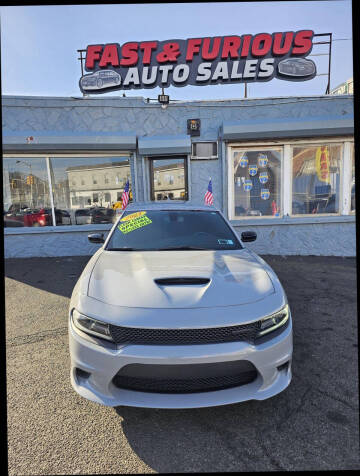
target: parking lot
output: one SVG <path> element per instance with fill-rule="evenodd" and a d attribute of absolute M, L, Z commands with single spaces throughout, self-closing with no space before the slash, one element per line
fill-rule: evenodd
<path fill-rule="evenodd" d="M 89 257 L 7 259 L 5 264 L 7 384 L 8 438 L 9 475 L 195 472 L 359 469 L 358 350 L 356 291 L 356 258 L 318 257 L 285 257 L 263 256 L 277 273 L 286 291 L 292 311 L 294 331 L 293 381 L 284 392 L 268 400 L 247 402 L 233 405 L 191 410 L 166 410 L 123 407 L 117 408 L 104 407 L 83 399 L 74 392 L 70 384 L 67 330 L 67 310 L 72 289 Z"/>

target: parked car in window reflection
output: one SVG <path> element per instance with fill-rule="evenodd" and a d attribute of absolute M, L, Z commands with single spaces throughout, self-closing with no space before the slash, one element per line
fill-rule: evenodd
<path fill-rule="evenodd" d="M 103 224 L 112 223 L 116 216 L 115 210 L 111 208 L 99 207 L 93 207 L 89 208 L 79 209 L 75 211 L 75 224 L 79 225 L 88 224 Z"/>
<path fill-rule="evenodd" d="M 106 70 L 104 71 L 98 71 L 84 76 L 80 79 L 80 83 L 81 87 L 85 90 L 93 90 L 102 89 L 106 88 L 120 85 L 121 81 L 121 76 L 116 72 L 112 70 Z"/>
<path fill-rule="evenodd" d="M 4 227 L 10 227 L 23 226 L 28 227 L 51 226 L 53 225 L 51 208 L 43 208 L 35 209 L 25 208 L 21 209 L 14 207 L 10 207 L 7 213 L 5 211 L 4 222 Z M 71 220 L 69 212 L 55 208 L 55 213 L 56 225 L 71 225 Z"/>
<path fill-rule="evenodd" d="M 314 62 L 310 60 L 303 58 L 289 58 L 279 62 L 278 66 L 278 70 L 280 74 L 288 76 L 301 77 L 315 75 L 316 69 Z"/>

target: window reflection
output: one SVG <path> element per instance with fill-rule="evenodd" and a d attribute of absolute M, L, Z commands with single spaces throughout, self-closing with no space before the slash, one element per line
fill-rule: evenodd
<path fill-rule="evenodd" d="M 150 168 L 152 191 L 152 200 L 158 201 L 161 200 L 187 200 L 187 187 L 185 177 L 186 159 L 181 157 L 182 158 L 165 159 L 152 159 Z"/>
<path fill-rule="evenodd" d="M 292 203 L 292 214 L 298 215 L 305 214 L 338 213 L 339 209 L 340 165 L 341 155 L 341 146 L 332 144 L 321 144 L 317 145 L 306 145 L 292 148 L 293 162 Z"/>
<path fill-rule="evenodd" d="M 4 215 L 4 227 L 31 227 L 52 225 L 52 221 L 51 206 L 48 183 L 45 158 L 3 158 L 3 193 Z"/>
<path fill-rule="evenodd" d="M 101 158 L 72 158 L 50 158 L 50 172 L 52 176 L 54 203 L 56 208 L 67 212 L 70 216 L 72 224 L 80 225 L 85 224 L 113 223 L 116 219 L 116 210 L 120 210 L 122 205 L 121 198 L 127 179 L 130 183 L 130 201 L 132 200 L 130 163 L 128 157 Z"/>
<path fill-rule="evenodd" d="M 281 211 L 280 194 L 281 161 L 282 153 L 282 149 L 239 149 L 233 152 L 234 188 L 234 216 L 280 216 Z"/>

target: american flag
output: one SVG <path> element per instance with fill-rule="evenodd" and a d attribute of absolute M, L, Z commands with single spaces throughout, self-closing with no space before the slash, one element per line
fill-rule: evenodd
<path fill-rule="evenodd" d="M 210 178 L 207 190 L 204 197 L 205 204 L 209 205 L 213 205 L 213 198 L 212 187 L 212 183 L 211 178 Z"/>
<path fill-rule="evenodd" d="M 128 204 L 129 200 L 129 179 L 127 179 L 127 181 L 125 185 L 124 191 L 123 191 L 121 199 L 122 199 L 122 209 L 125 209 Z"/>

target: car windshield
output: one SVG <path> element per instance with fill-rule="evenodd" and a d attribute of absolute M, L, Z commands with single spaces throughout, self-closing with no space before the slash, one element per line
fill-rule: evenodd
<path fill-rule="evenodd" d="M 222 250 L 243 249 L 241 243 L 221 215 L 215 211 L 185 210 L 144 210 L 135 212 L 125 212 L 112 233 L 106 249 L 110 251 L 169 250 Z"/>

